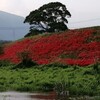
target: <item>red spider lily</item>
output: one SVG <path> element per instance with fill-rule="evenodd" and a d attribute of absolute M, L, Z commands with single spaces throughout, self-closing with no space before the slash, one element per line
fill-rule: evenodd
<path fill-rule="evenodd" d="M 100 61 L 100 43 L 99 41 L 95 41 L 97 40 L 99 36 L 97 36 L 93 35 L 94 31 L 92 30 L 87 30 L 83 29 L 85 30 L 73 30 L 66 32 L 59 33 L 57 34 L 53 34 L 45 36 L 46 35 L 40 36 L 39 36 L 31 38 L 27 38 L 21 41 L 18 41 L 12 44 L 5 46 L 4 50 L 4 54 L 0 55 L 0 60 L 9 60 L 14 63 L 18 63 L 22 60 L 18 57 L 18 54 L 22 52 L 27 51 L 30 53 L 30 57 L 31 57 L 33 61 L 35 61 L 39 64 L 48 64 L 53 62 L 60 61 L 60 62 L 72 65 L 77 65 L 84 66 L 92 64 L 96 62 L 98 58 Z M 64 58 L 61 57 L 61 55 L 64 55 Z M 58 60 L 59 59 L 61 60 Z"/>

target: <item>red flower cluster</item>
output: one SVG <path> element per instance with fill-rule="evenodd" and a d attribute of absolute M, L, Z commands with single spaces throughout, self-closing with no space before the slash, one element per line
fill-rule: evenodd
<path fill-rule="evenodd" d="M 4 52 L 5 53 L 0 56 L 1 61 L 2 60 L 8 60 L 14 63 L 18 63 L 20 61 L 20 57 L 19 59 L 18 54 L 24 51 L 26 51 L 30 53 L 31 54 L 30 57 L 31 57 L 33 61 L 35 61 L 39 64 L 47 64 L 55 62 L 59 62 L 72 65 L 77 65 L 84 66 L 92 64 L 98 61 L 100 61 L 100 43 L 98 40 L 97 42 L 99 36 L 97 36 L 93 34 L 95 32 L 92 30 L 88 30 L 83 29 L 85 30 L 73 30 L 61 33 L 57 33 L 49 35 L 44 35 L 36 37 L 31 38 L 27 38 L 21 41 L 18 41 L 14 43 L 10 44 L 6 46 L 5 45 Z"/>

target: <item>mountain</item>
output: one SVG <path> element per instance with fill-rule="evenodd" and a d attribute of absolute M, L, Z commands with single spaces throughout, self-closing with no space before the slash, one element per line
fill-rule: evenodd
<path fill-rule="evenodd" d="M 24 35 L 28 33 L 29 28 L 28 24 L 24 24 L 23 21 L 24 21 L 24 17 L 23 17 L 16 15 L 12 14 L 2 11 L 0 11 L 0 40 L 16 40 L 21 38 L 25 36 Z"/>
<path fill-rule="evenodd" d="M 11 43 L 5 47 L 4 54 L 0 56 L 0 60 L 5 59 L 6 61 L 6 59 L 14 63 L 17 63 L 21 61 L 21 60 L 18 56 L 18 54 L 25 54 L 24 57 L 28 59 L 30 59 L 27 57 L 31 57 L 31 59 L 39 64 L 45 64 L 60 63 L 72 65 L 86 66 L 92 64 L 93 64 L 100 61 L 100 27 L 91 27 L 93 28 L 80 29 L 65 31 L 66 32 L 52 33 L 50 34 L 46 33 L 27 38 L 21 39 L 20 41 L 16 41 L 12 43 Z M 28 54 L 30 55 L 27 55 Z M 23 55 L 22 56 L 23 58 Z"/>

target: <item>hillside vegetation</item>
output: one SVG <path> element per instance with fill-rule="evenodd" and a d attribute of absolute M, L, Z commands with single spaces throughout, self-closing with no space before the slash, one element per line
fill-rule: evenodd
<path fill-rule="evenodd" d="M 67 31 L 58 33 L 48 33 L 40 34 L 26 38 L 13 42 L 4 44 L 5 45 L 0 45 L 0 91 L 17 91 L 36 92 L 36 91 L 40 92 L 55 91 L 55 92 L 59 98 L 59 92 L 61 97 L 61 99 L 58 100 L 65 100 L 67 99 L 62 99 L 63 96 L 60 94 L 68 92 L 69 92 L 69 97 L 73 98 L 68 100 L 91 100 L 100 100 L 100 47 L 100 27 L 92 27 L 94 28 L 90 28 L 71 30 Z M 86 66 L 84 67 L 79 67 L 81 66 Z M 66 98 L 66 93 L 65 95 Z"/>
<path fill-rule="evenodd" d="M 12 43 L 5 45 L 4 49 L 4 53 L 0 55 L 0 60 L 4 60 L 9 61 L 13 63 L 19 63 L 21 60 L 19 56 L 22 52 L 26 52 L 28 53 L 28 57 L 32 59 L 34 61 L 39 64 L 44 64 L 57 63 L 61 63 L 69 65 L 74 65 L 85 66 L 96 63 L 100 61 L 100 27 L 94 27 L 92 28 L 81 29 L 71 30 L 67 31 L 58 33 L 46 33 L 42 34 L 27 38 L 21 39 L 23 40 L 16 41 Z"/>
<path fill-rule="evenodd" d="M 64 87 L 64 91 L 69 91 L 70 96 L 76 95 L 77 96 L 81 95 L 82 96 L 88 95 L 93 96 L 100 96 L 100 71 L 98 72 L 91 67 L 93 66 L 81 67 L 76 66 L 78 67 L 65 66 L 65 68 L 62 68 L 62 65 L 41 65 L 37 67 L 37 66 L 31 68 L 19 69 L 11 69 L 13 68 L 12 66 L 8 67 L 4 67 L 0 68 L 0 91 L 31 91 L 29 92 L 38 91 L 53 91 L 56 86 L 58 90 L 62 91 L 62 87 Z M 77 100 L 91 100 L 89 99 L 75 99 Z M 99 99 L 91 99 L 94 100 L 100 100 L 100 97 L 99 98 Z M 73 100 L 75 100 L 74 99 L 70 99 Z M 98 67 L 100 68 L 100 66 Z"/>

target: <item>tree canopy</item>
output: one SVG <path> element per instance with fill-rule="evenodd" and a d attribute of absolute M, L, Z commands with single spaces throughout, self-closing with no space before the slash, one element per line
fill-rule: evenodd
<path fill-rule="evenodd" d="M 35 30 L 36 33 L 36 31 L 43 32 L 54 32 L 63 31 L 67 29 L 68 29 L 67 24 L 68 22 L 67 17 L 71 17 L 71 15 L 69 11 L 67 9 L 65 5 L 59 2 L 53 2 L 46 4 L 41 7 L 40 8 L 35 10 L 31 12 L 30 13 L 25 19 L 24 23 L 29 23 L 31 25 L 30 28 L 30 33 Z"/>

